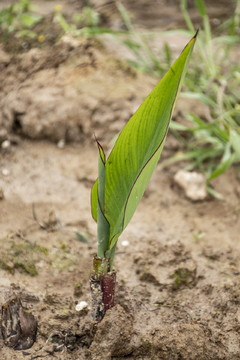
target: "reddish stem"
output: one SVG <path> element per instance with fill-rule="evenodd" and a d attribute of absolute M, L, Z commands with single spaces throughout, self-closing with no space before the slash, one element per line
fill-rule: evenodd
<path fill-rule="evenodd" d="M 104 305 L 105 312 L 114 306 L 115 289 L 116 281 L 116 272 L 113 271 L 106 274 L 104 274 L 101 280 L 102 297 Z"/>

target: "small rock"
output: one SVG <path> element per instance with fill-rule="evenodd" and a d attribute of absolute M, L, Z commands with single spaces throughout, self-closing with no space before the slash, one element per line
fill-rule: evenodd
<path fill-rule="evenodd" d="M 78 304 L 77 304 L 75 309 L 77 310 L 75 311 L 80 311 L 84 309 L 88 306 L 88 303 L 84 301 L 82 301 Z"/>
<path fill-rule="evenodd" d="M 121 245 L 122 243 L 122 246 L 128 246 L 129 245 L 129 241 L 127 240 L 123 240 L 125 241 L 122 241 Z"/>
<path fill-rule="evenodd" d="M 66 144 L 64 139 L 62 139 L 58 142 L 57 146 L 59 146 L 57 147 L 61 149 L 65 147 Z"/>
<path fill-rule="evenodd" d="M 4 140 L 6 141 L 3 141 L 1 145 L 2 149 L 6 149 L 10 147 L 11 143 L 9 140 Z"/>
<path fill-rule="evenodd" d="M 207 198 L 206 183 L 206 179 L 204 175 L 200 173 L 183 171 L 182 169 L 175 174 L 174 179 L 175 183 L 181 187 L 184 190 L 185 196 L 191 200 L 196 201 L 203 200 Z"/>
<path fill-rule="evenodd" d="M 22 44 L 22 48 L 27 49 L 30 47 L 29 43 L 27 42 L 23 42 Z"/>
<path fill-rule="evenodd" d="M 2 168 L 2 173 L 4 176 L 8 176 L 9 174 L 9 170 L 5 168 L 3 170 Z"/>

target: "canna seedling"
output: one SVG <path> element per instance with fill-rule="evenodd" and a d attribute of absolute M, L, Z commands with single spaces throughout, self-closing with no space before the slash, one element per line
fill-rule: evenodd
<path fill-rule="evenodd" d="M 93 317 L 95 322 L 100 322 L 104 315 L 106 310 L 114 306 L 114 293 L 116 278 L 116 274 L 113 270 L 113 262 L 117 241 L 131 219 L 159 160 L 167 134 L 173 110 L 185 76 L 196 39 L 197 33 L 186 46 L 181 54 L 170 69 L 142 104 L 123 129 L 118 138 L 107 160 L 102 147 L 98 141 L 98 178 L 92 188 L 91 199 L 92 215 L 97 224 L 98 249 L 93 261 L 93 271 L 90 277 L 90 283 L 92 298 Z"/>

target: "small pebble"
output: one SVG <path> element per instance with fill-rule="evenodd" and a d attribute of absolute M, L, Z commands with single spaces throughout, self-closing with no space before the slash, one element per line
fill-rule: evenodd
<path fill-rule="evenodd" d="M 24 49 L 28 49 L 30 46 L 31 45 L 27 42 L 23 42 L 22 45 L 23 50 Z"/>
<path fill-rule="evenodd" d="M 214 18 L 212 21 L 214 25 L 218 26 L 218 24 L 219 26 L 221 22 L 218 18 Z"/>
<path fill-rule="evenodd" d="M 77 304 L 75 309 L 77 310 L 75 311 L 80 311 L 87 307 L 88 306 L 87 302 L 83 301 L 82 301 L 78 304 Z"/>
<path fill-rule="evenodd" d="M 57 147 L 61 149 L 65 147 L 66 144 L 64 139 L 62 139 L 58 142 L 57 146 L 59 146 Z"/>
<path fill-rule="evenodd" d="M 6 140 L 2 142 L 1 147 L 4 149 L 6 149 L 10 147 L 11 143 L 9 140 Z"/>
<path fill-rule="evenodd" d="M 124 246 L 128 246 L 129 245 L 129 241 L 128 240 L 124 240 L 124 242 L 123 240 L 121 244 Z"/>
<path fill-rule="evenodd" d="M 174 179 L 175 183 L 179 185 L 179 187 L 183 189 L 186 197 L 191 200 L 193 201 L 197 201 L 206 199 L 208 194 L 207 195 L 206 184 L 206 179 L 204 175 L 200 173 L 194 172 L 189 172 L 181 170 L 180 170 L 174 175 Z"/>
<path fill-rule="evenodd" d="M 2 168 L 2 173 L 4 176 L 8 176 L 9 174 L 9 170 L 4 168 L 3 170 Z"/>
<path fill-rule="evenodd" d="M 239 271 L 235 270 L 234 273 L 234 275 L 239 275 Z"/>

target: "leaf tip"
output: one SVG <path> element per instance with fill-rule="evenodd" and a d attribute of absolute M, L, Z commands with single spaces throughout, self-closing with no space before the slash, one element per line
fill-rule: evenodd
<path fill-rule="evenodd" d="M 95 132 L 94 134 L 95 140 L 97 144 L 100 157 L 103 164 L 105 166 L 106 159 L 105 156 L 104 150 L 103 148 L 97 139 L 96 134 L 95 136 Z"/>
<path fill-rule="evenodd" d="M 198 28 L 193 38 L 194 39 L 196 39 L 199 32 L 199 28 Z"/>

